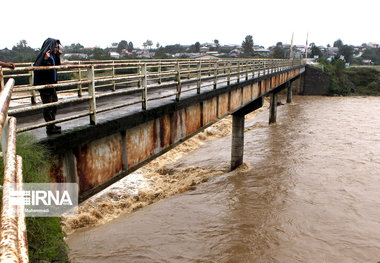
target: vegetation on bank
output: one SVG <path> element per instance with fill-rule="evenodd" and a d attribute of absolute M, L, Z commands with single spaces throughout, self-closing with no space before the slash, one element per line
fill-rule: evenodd
<path fill-rule="evenodd" d="M 27 217 L 26 219 L 29 254 L 30 262 L 39 262 L 43 260 L 50 262 L 68 262 L 67 247 L 63 239 L 65 235 L 61 228 L 61 223 L 59 218 L 55 217 Z M 23 157 L 23 178 L 25 183 L 44 183 L 49 182 L 47 172 L 50 167 L 49 153 L 47 149 L 43 146 L 35 143 L 36 141 L 34 137 L 29 135 L 17 135 L 17 154 Z M 2 175 L 4 170 L 4 162 L 0 161 L 0 171 Z M 3 176 L 0 175 L 0 183 L 3 184 Z"/>
<path fill-rule="evenodd" d="M 345 68 L 345 62 L 339 59 L 333 60 L 331 63 L 324 59 L 318 59 L 319 62 L 323 71 L 327 73 L 331 76 L 330 95 L 340 95 L 344 96 L 355 95 L 361 95 L 380 96 L 380 70 L 376 68 L 372 67 L 353 67 Z"/>

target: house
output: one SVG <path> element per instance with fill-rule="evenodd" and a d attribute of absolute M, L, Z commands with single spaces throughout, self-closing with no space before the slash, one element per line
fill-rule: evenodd
<path fill-rule="evenodd" d="M 370 48 L 379 48 L 379 44 L 375 42 L 371 42 L 367 44 Z"/>
<path fill-rule="evenodd" d="M 118 59 L 120 58 L 120 54 L 116 52 L 110 52 L 110 56 L 113 58 Z"/>
<path fill-rule="evenodd" d="M 374 64 L 371 59 L 366 59 L 368 60 L 362 60 L 362 64 L 365 65 L 373 65 Z"/>
<path fill-rule="evenodd" d="M 238 49 L 234 49 L 230 51 L 229 54 L 231 57 L 238 57 L 241 53 L 242 52 Z"/>
<path fill-rule="evenodd" d="M 67 53 L 63 55 L 63 58 L 68 59 L 73 59 L 71 58 L 78 59 L 88 59 L 88 54 L 80 53 Z"/>
<path fill-rule="evenodd" d="M 209 47 L 207 46 L 201 46 L 200 48 L 200 52 L 204 53 L 209 51 Z"/>
<path fill-rule="evenodd" d="M 254 50 L 255 55 L 264 56 L 269 56 L 270 52 L 270 50 L 262 48 L 260 49 L 258 49 Z"/>
<path fill-rule="evenodd" d="M 205 54 L 195 57 L 194 58 L 194 59 L 205 60 L 220 60 L 220 58 L 213 54 Z"/>

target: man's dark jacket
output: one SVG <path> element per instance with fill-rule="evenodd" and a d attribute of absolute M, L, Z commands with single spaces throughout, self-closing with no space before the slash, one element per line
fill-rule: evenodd
<path fill-rule="evenodd" d="M 44 42 L 38 55 L 35 61 L 34 66 L 46 66 L 61 65 L 60 57 L 54 54 L 53 53 L 56 43 L 60 44 L 60 40 L 49 38 L 44 41 Z M 51 84 L 57 83 L 57 79 L 56 70 L 35 70 L 34 73 L 34 85 L 38 85 Z M 43 58 L 48 50 L 50 50 L 50 54 L 54 59 L 54 63 L 51 57 L 46 60 Z M 43 89 L 39 92 L 51 92 L 52 89 L 48 88 Z"/>

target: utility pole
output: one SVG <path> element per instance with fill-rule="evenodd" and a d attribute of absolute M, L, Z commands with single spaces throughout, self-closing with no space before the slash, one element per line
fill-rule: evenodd
<path fill-rule="evenodd" d="M 307 34 L 306 44 L 305 51 L 305 58 L 307 58 L 308 44 L 308 31 Z"/>
<path fill-rule="evenodd" d="M 293 41 L 294 33 L 293 31 L 291 40 L 290 55 L 290 59 L 294 58 L 293 57 Z"/>

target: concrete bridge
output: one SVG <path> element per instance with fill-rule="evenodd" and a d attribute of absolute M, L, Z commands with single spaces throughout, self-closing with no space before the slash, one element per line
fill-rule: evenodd
<path fill-rule="evenodd" d="M 288 90 L 287 102 L 291 102 L 292 91 L 301 92 L 303 85 L 302 77 L 305 70 L 304 64 L 298 60 L 243 59 L 225 60 L 182 60 L 110 61 L 76 62 L 70 65 L 51 67 L 35 67 L 20 63 L 14 71 L 2 69 L 2 81 L 13 77 L 16 81 L 8 115 L 17 117 L 18 132 L 33 133 L 41 143 L 47 144 L 55 154 L 50 176 L 54 182 L 77 182 L 80 190 L 80 200 L 86 199 L 206 128 L 227 115 L 233 114 L 233 126 L 231 164 L 231 170 L 242 164 L 244 149 L 244 116 L 263 106 L 263 96 L 271 96 L 270 117 L 269 122 L 276 122 L 277 93 L 284 89 Z M 48 86 L 32 86 L 33 71 L 56 68 L 62 80 L 53 85 L 47 85 L 59 89 L 59 101 L 51 104 L 40 104 L 36 91 Z M 52 105 L 59 107 L 56 121 L 45 123 L 42 117 L 42 109 Z M 44 128 L 48 123 L 62 123 L 63 133 L 55 136 L 46 136 Z"/>

